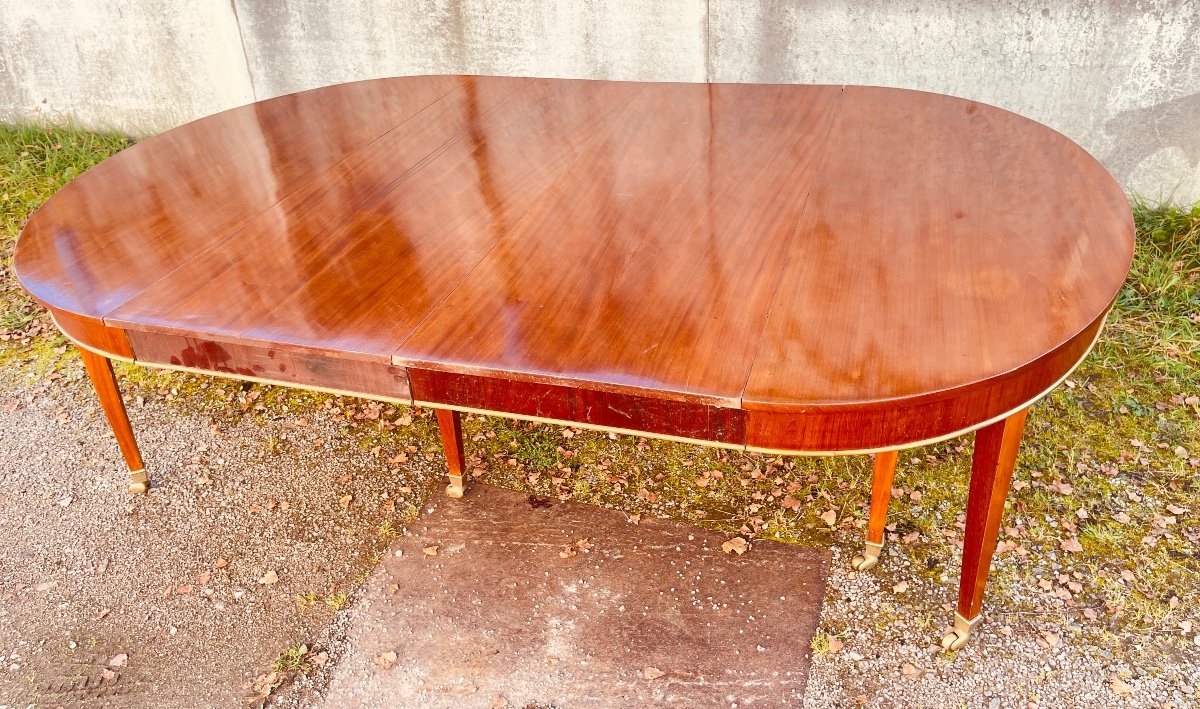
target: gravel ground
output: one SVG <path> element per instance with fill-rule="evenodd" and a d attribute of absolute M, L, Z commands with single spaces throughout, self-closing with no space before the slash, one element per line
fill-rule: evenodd
<path fill-rule="evenodd" d="M 379 526 L 412 515 L 430 477 L 417 463 L 392 474 L 379 474 L 378 453 L 359 449 L 327 409 L 301 417 L 276 415 L 260 423 L 247 416 L 232 425 L 202 413 L 189 415 L 163 400 L 130 407 L 154 487 L 148 497 L 129 496 L 123 465 L 109 429 L 76 362 L 62 379 L 48 386 L 0 388 L 0 526 L 8 542 L 0 547 L 0 706 L 70 702 L 100 696 L 119 697 L 119 706 L 239 706 L 252 685 L 284 649 L 321 636 L 345 600 L 336 594 L 353 592 L 390 540 Z"/>
<path fill-rule="evenodd" d="M 967 647 L 951 655 L 942 651 L 939 642 L 957 599 L 953 583 L 915 581 L 900 555 L 886 553 L 877 568 L 862 574 L 849 569 L 850 550 L 835 549 L 821 624 L 836 642 L 833 650 L 816 655 L 806 693 L 805 707 L 1002 707 L 1006 708 L 1069 707 L 1195 707 L 1200 689 L 1200 650 L 1190 638 L 1176 632 L 1172 638 L 1143 637 L 1139 641 L 1179 647 L 1177 663 L 1153 671 L 1124 661 L 1094 641 L 1092 629 L 1070 622 L 1063 616 L 1033 611 L 985 612 L 985 622 L 975 630 Z M 1000 605 L 1009 607 L 1034 604 L 1034 600 L 1019 592 Z M 998 571 L 1009 563 L 1002 555 L 995 563 Z"/>
<path fill-rule="evenodd" d="M 441 461 L 427 432 L 412 440 L 397 434 L 395 451 L 366 448 L 333 400 L 295 411 L 275 402 L 244 414 L 235 406 L 181 402 L 165 389 L 130 407 L 154 486 L 147 498 L 128 497 L 120 456 L 77 361 L 68 361 L 54 381 L 36 384 L 30 374 L 0 386 L 0 523 L 11 543 L 0 547 L 0 631 L 0 707 L 40 702 L 69 703 L 105 695 L 121 706 L 239 706 L 256 695 L 255 679 L 276 685 L 270 701 L 280 706 L 305 707 L 318 695 L 345 648 L 347 614 L 334 609 L 349 602 L 390 542 L 440 484 Z M 847 570 L 854 549 L 836 548 L 805 706 L 940 707 L 1195 707 L 1200 678 L 1200 650 L 1193 638 L 1177 630 L 1168 637 L 1134 636 L 1117 652 L 1092 629 L 1048 608 L 1031 581 L 1004 584 L 1014 589 L 964 650 L 949 657 L 936 645 L 954 602 L 954 574 L 932 579 L 915 572 L 906 554 L 886 553 L 882 565 L 864 574 Z M 281 651 L 305 644 L 308 675 L 269 672 Z M 1009 578 L 1020 565 L 1015 555 L 1000 554 L 995 574 Z M 1138 665 L 1141 644 L 1154 644 L 1154 665 Z M 382 419 L 402 420 L 403 411 L 384 410 Z M 395 468 L 396 450 L 407 460 Z"/>

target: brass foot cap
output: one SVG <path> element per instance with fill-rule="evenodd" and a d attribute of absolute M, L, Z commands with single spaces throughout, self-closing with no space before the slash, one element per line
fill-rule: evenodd
<path fill-rule="evenodd" d="M 876 543 L 867 541 L 865 545 L 863 553 L 854 557 L 851 561 L 852 568 L 858 571 L 865 571 L 875 567 L 878 563 L 883 547 L 883 543 Z"/>
<path fill-rule="evenodd" d="M 864 555 L 860 554 L 855 556 L 851 561 L 852 568 L 857 571 L 866 571 L 876 566 L 879 561 L 879 557 L 874 555 Z"/>
<path fill-rule="evenodd" d="M 982 615 L 977 615 L 974 619 L 968 620 L 956 611 L 953 626 L 943 637 L 940 645 L 947 651 L 956 651 L 965 646 L 973 629 L 982 619 Z"/>

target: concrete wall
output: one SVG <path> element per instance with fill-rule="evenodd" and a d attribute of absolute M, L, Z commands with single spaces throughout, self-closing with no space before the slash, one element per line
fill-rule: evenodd
<path fill-rule="evenodd" d="M 925 89 L 981 100 L 1030 116 L 1065 133 L 1100 158 L 1131 192 L 1183 202 L 1200 200 L 1200 6 L 1191 0 L 1021 2 L 966 0 L 407 0 L 0 0 L 0 120 L 25 120 L 40 113 L 144 135 L 256 99 L 348 80 L 418 73 L 478 73 L 656 80 L 866 83 Z"/>

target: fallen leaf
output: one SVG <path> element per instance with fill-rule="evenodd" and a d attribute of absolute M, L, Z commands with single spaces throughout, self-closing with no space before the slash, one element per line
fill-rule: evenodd
<path fill-rule="evenodd" d="M 279 579 L 275 570 L 268 570 L 258 581 L 258 583 L 264 585 L 272 585 L 278 582 Z"/>
<path fill-rule="evenodd" d="M 228 560 L 222 558 L 218 558 L 214 564 L 215 568 L 220 569 L 226 568 L 229 564 Z"/>
<path fill-rule="evenodd" d="M 386 588 L 386 592 L 390 595 L 395 595 L 399 590 L 399 584 L 391 584 Z"/>
<path fill-rule="evenodd" d="M 1041 634 L 1042 636 L 1048 646 L 1052 648 L 1058 645 L 1061 640 L 1061 635 L 1048 631 Z"/>
<path fill-rule="evenodd" d="M 387 651 L 373 658 L 373 664 L 374 664 L 384 670 L 392 669 L 397 662 L 398 657 L 396 651 Z"/>
<path fill-rule="evenodd" d="M 1112 691 L 1120 696 L 1128 697 L 1133 694 L 1133 688 L 1119 677 L 1115 676 L 1112 678 L 1111 687 Z"/>
<path fill-rule="evenodd" d="M 339 499 L 338 503 L 343 509 L 347 509 L 353 498 L 353 495 L 349 494 L 346 494 Z"/>
<path fill-rule="evenodd" d="M 644 678 L 648 680 L 653 680 L 665 676 L 666 673 L 655 667 L 649 666 L 644 668 L 642 673 Z"/>
<path fill-rule="evenodd" d="M 830 654 L 839 652 L 844 646 L 843 642 L 836 638 L 831 637 L 828 642 L 828 646 Z"/>
<path fill-rule="evenodd" d="M 175 593 L 178 595 L 186 595 L 192 592 L 193 587 L 190 585 L 180 585 L 175 588 Z"/>
<path fill-rule="evenodd" d="M 106 668 L 101 670 L 102 681 L 110 681 L 116 678 L 117 674 Z"/>
<path fill-rule="evenodd" d="M 735 553 L 738 555 L 744 554 L 748 550 L 749 546 L 746 540 L 741 537 L 735 537 L 735 538 L 728 540 L 722 544 L 722 551 L 726 553 Z"/>
<path fill-rule="evenodd" d="M 820 519 L 825 522 L 828 526 L 832 527 L 836 525 L 837 513 L 835 509 L 830 509 L 820 515 Z"/>
<path fill-rule="evenodd" d="M 1174 515 L 1181 515 L 1187 512 L 1189 509 L 1171 504 L 1169 504 L 1166 506 L 1167 511 Z"/>
<path fill-rule="evenodd" d="M 578 553 L 573 547 L 569 546 L 560 551 L 559 554 L 560 558 L 567 559 L 576 556 Z"/>
<path fill-rule="evenodd" d="M 1074 553 L 1083 551 L 1083 547 L 1076 537 L 1070 537 L 1065 539 L 1061 543 L 1061 548 L 1065 551 Z"/>
<path fill-rule="evenodd" d="M 128 662 L 128 656 L 125 652 L 112 657 L 108 662 L 109 667 L 120 667 L 127 666 Z"/>
<path fill-rule="evenodd" d="M 110 612 L 110 609 L 106 608 L 101 610 L 97 616 L 95 616 L 94 620 L 100 620 L 107 616 Z"/>
<path fill-rule="evenodd" d="M 901 668 L 902 675 L 911 679 L 915 679 L 920 676 L 921 672 L 916 666 L 908 662 L 904 662 Z"/>
<path fill-rule="evenodd" d="M 424 554 L 428 556 L 436 556 L 439 550 L 439 546 L 435 545 L 427 546 L 423 548 Z"/>
<path fill-rule="evenodd" d="M 896 593 L 904 593 L 908 588 L 908 583 L 905 581 L 900 581 L 893 586 L 893 591 Z"/>

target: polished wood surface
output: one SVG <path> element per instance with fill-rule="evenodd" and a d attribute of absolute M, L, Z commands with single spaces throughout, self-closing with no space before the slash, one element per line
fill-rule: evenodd
<path fill-rule="evenodd" d="M 85 349 L 81 351 L 81 357 L 98 397 L 99 401 L 117 441 L 119 448 L 131 474 L 130 490 L 136 493 L 144 493 L 147 488 L 147 480 L 144 470 L 144 466 L 113 371 L 110 359 Z"/>
<path fill-rule="evenodd" d="M 952 435 L 1004 415 L 1039 397 L 1075 365 L 1091 345 L 1132 257 L 1132 225 L 1124 196 L 1100 166 L 1073 143 L 1034 122 L 982 104 L 920 92 L 858 87 L 635 83 L 476 77 L 419 77 L 348 84 L 269 100 L 188 124 L 126 150 L 70 184 L 34 215 L 19 240 L 14 267 L 21 281 L 76 340 L 100 351 L 159 365 L 198 361 L 200 370 L 245 369 L 264 379 L 634 430 L 764 450 L 826 452 L 886 449 Z M 315 377 L 258 371 L 267 350 L 317 373 Z M 196 343 L 253 359 L 233 367 L 194 356 Z M 540 391 L 573 400 L 531 412 L 528 397 Z M 499 395 L 495 381 L 511 382 L 516 395 Z"/>
<path fill-rule="evenodd" d="M 965 619 L 977 618 L 981 609 L 984 590 L 1002 519 L 1004 506 L 1028 412 L 1027 409 L 981 429 L 976 432 L 967 509 L 960 589 L 957 611 Z"/>
<path fill-rule="evenodd" d="M 33 216 L 18 241 L 13 267 L 19 279 L 84 351 L 87 367 L 131 469 L 142 465 L 107 357 L 436 407 L 455 497 L 465 490 L 461 411 L 481 411 L 755 450 L 794 453 L 877 452 L 866 550 L 852 564 L 863 571 L 878 563 L 897 450 L 978 429 L 969 497 L 959 609 L 945 648 L 961 648 L 977 619 L 1027 408 L 1066 377 L 1093 346 L 1132 260 L 1133 226 L 1125 195 L 1097 162 L 1063 136 L 1024 118 L 980 103 L 913 91 L 865 87 L 634 83 L 487 77 L 414 77 L 347 84 L 266 101 L 188 124 L 126 150 L 72 182 Z"/>
<path fill-rule="evenodd" d="M 888 451 L 875 454 L 873 477 L 866 539 L 868 543 L 882 545 L 884 541 L 884 536 L 887 512 L 891 497 L 894 477 L 898 456 L 898 451 Z"/>

